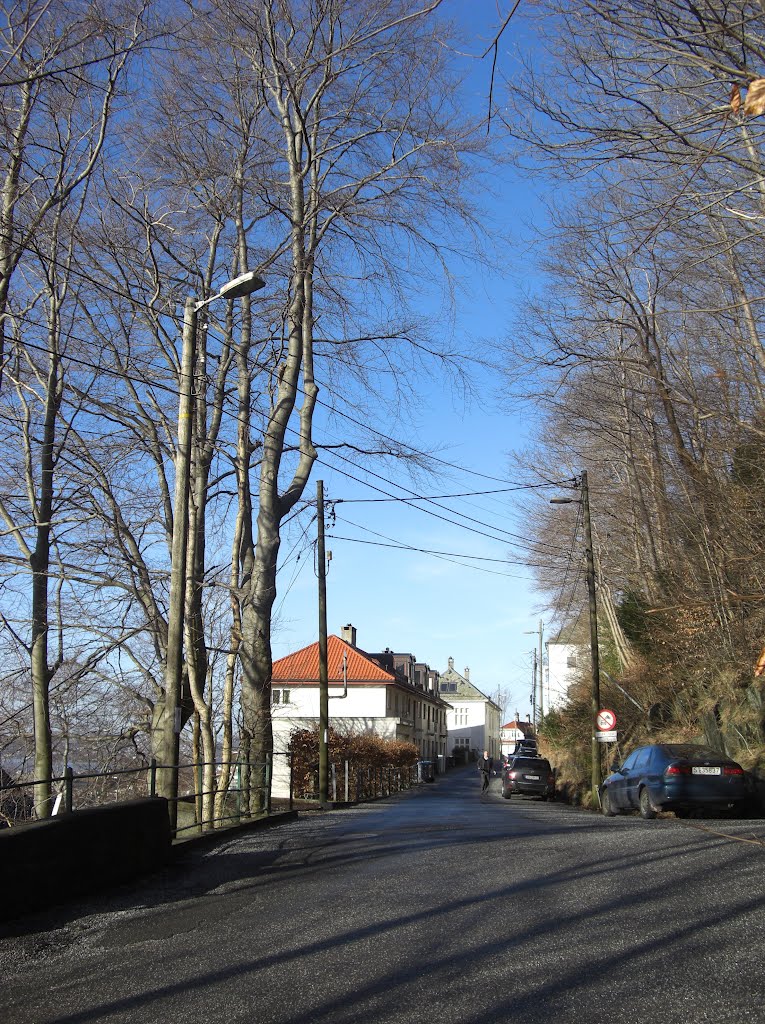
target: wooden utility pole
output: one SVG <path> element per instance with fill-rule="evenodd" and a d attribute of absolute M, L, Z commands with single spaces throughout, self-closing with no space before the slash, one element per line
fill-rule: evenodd
<path fill-rule="evenodd" d="M 322 805 L 327 804 L 329 787 L 328 732 L 329 722 L 328 687 L 327 616 L 326 593 L 326 564 L 323 481 L 317 480 L 317 557 L 319 628 L 319 800 Z"/>
<path fill-rule="evenodd" d="M 539 650 L 538 654 L 539 676 L 539 719 L 540 727 L 544 719 L 544 700 L 543 687 L 544 683 L 543 658 L 543 622 L 540 618 L 539 625 Z"/>
<path fill-rule="evenodd" d="M 596 721 L 600 706 L 599 679 L 599 652 L 594 559 L 590 513 L 587 471 L 582 471 L 580 484 L 585 536 L 586 572 L 589 606 L 592 685 L 591 710 L 592 750 L 591 754 L 592 768 L 592 775 L 591 779 L 593 806 L 598 806 L 598 792 L 601 780 L 600 746 L 596 733 Z"/>

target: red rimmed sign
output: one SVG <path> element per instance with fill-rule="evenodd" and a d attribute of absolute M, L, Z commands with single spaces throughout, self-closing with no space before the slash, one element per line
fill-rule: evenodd
<path fill-rule="evenodd" d="M 612 731 L 615 729 L 617 720 L 616 715 L 611 709 L 601 709 L 596 716 L 596 728 L 600 731 Z"/>

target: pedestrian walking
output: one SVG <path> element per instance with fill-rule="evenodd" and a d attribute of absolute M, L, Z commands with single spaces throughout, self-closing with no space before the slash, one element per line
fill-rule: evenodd
<path fill-rule="evenodd" d="M 493 759 L 489 756 L 487 751 L 485 750 L 481 759 L 479 759 L 478 766 L 482 776 L 482 793 L 488 790 L 490 777 L 493 767 Z"/>

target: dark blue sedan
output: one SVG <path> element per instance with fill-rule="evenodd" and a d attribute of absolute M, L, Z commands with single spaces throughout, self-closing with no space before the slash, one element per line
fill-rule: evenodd
<path fill-rule="evenodd" d="M 602 813 L 607 816 L 638 809 L 645 819 L 654 818 L 659 811 L 674 811 L 677 817 L 686 817 L 694 810 L 732 810 L 740 814 L 745 811 L 748 795 L 746 774 L 740 765 L 720 752 L 701 745 L 685 743 L 667 743 L 639 747 L 627 757 L 623 764 L 604 780 L 599 790 Z"/>

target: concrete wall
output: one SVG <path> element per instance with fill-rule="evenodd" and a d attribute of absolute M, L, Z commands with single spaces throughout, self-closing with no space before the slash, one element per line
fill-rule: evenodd
<path fill-rule="evenodd" d="M 160 797 L 85 809 L 16 827 L 0 830 L 0 863 L 4 884 L 0 900 L 0 919 L 14 917 L 66 901 L 74 897 L 94 894 L 99 890 L 157 869 L 169 860 L 171 848 L 167 801 Z"/>

